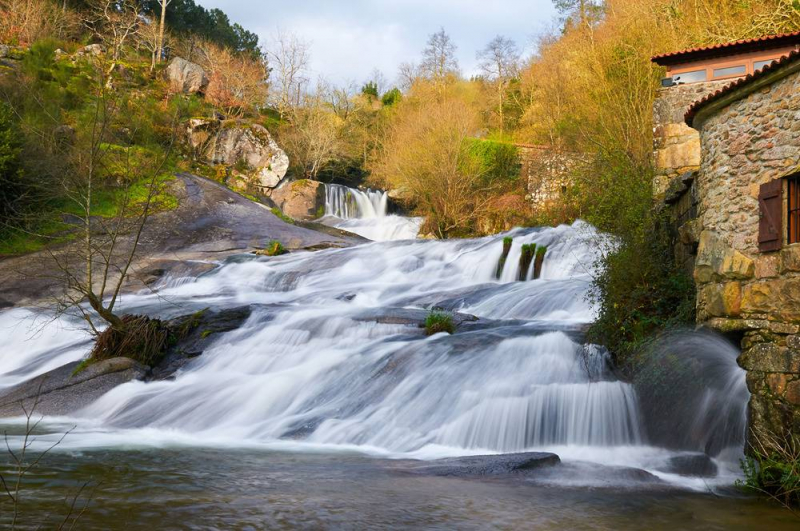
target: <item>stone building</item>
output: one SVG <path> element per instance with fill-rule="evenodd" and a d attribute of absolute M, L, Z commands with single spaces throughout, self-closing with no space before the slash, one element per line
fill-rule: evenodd
<path fill-rule="evenodd" d="M 701 163 L 700 133 L 685 123 L 684 116 L 693 103 L 724 88 L 732 82 L 753 74 L 778 59 L 800 49 L 800 32 L 796 32 L 674 52 L 653 57 L 653 62 L 666 68 L 666 76 L 658 93 L 653 107 L 654 135 L 654 195 L 657 201 L 667 206 L 674 232 L 676 258 L 689 273 L 693 270 L 699 235 L 696 222 L 698 200 L 695 179 Z"/>
<path fill-rule="evenodd" d="M 588 156 L 580 153 L 567 151 L 551 146 L 546 146 L 526 144 L 515 144 L 518 150 L 520 163 L 520 174 L 526 184 L 528 198 L 535 210 L 543 210 L 567 207 L 572 194 L 576 176 L 587 173 L 591 160 Z"/>
<path fill-rule="evenodd" d="M 721 331 L 740 340 L 743 351 L 738 363 L 748 371 L 747 380 L 752 396 L 750 411 L 752 425 L 778 432 L 788 429 L 800 434 L 800 51 L 791 51 L 787 55 L 727 84 L 693 104 L 685 115 L 685 123 L 698 133 L 703 158 L 691 185 L 696 203 L 696 218 L 692 223 L 697 242 L 694 276 L 697 286 L 698 322 Z"/>

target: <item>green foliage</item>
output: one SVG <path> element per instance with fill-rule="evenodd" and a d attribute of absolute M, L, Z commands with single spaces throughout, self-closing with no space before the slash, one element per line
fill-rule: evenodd
<path fill-rule="evenodd" d="M 479 161 L 485 182 L 504 181 L 513 181 L 519 176 L 520 168 L 518 149 L 513 144 L 489 140 L 469 139 L 467 143 L 467 152 Z"/>
<path fill-rule="evenodd" d="M 259 53 L 258 36 L 236 23 L 232 23 L 227 15 L 219 9 L 207 9 L 199 5 L 193 0 L 171 0 L 167 10 L 167 24 L 171 31 L 185 35 L 191 34 L 205 38 L 220 45 L 228 47 L 238 52 L 254 54 Z M 160 6 L 157 0 L 144 0 L 142 4 L 143 11 L 160 15 Z"/>
<path fill-rule="evenodd" d="M 614 355 L 618 365 L 629 370 L 634 369 L 643 345 L 652 337 L 663 331 L 693 323 L 695 316 L 695 288 L 692 278 L 679 268 L 674 257 L 665 225 L 657 218 L 652 220 L 649 216 L 641 220 L 643 229 L 651 226 L 650 232 L 639 231 L 622 235 L 616 242 L 597 242 L 603 252 L 599 264 L 600 273 L 595 277 L 589 298 L 599 308 L 599 316 L 589 329 L 587 336 L 590 341 L 605 345 Z"/>
<path fill-rule="evenodd" d="M 387 107 L 393 106 L 401 101 L 403 97 L 402 92 L 396 87 L 395 87 L 385 93 L 381 99 L 383 105 Z"/>
<path fill-rule="evenodd" d="M 772 497 L 787 507 L 800 507 L 800 435 L 788 433 L 782 438 L 763 432 L 757 432 L 754 446 L 750 451 L 750 455 L 740 462 L 745 479 L 737 481 L 737 486 Z"/>
<path fill-rule="evenodd" d="M 257 251 L 256 254 L 262 256 L 269 256 L 271 257 L 286 254 L 289 252 L 283 245 L 282 243 L 276 240 L 271 240 L 264 249 Z"/>
<path fill-rule="evenodd" d="M 290 217 L 284 214 L 279 208 L 275 207 L 274 207 L 269 210 L 273 213 L 273 214 L 286 223 L 294 225 L 295 221 Z"/>
<path fill-rule="evenodd" d="M 548 249 L 547 246 L 543 246 L 538 246 L 536 249 L 536 258 L 539 259 L 543 259 Z"/>
<path fill-rule="evenodd" d="M 425 320 L 424 325 L 427 337 L 438 333 L 445 332 L 449 334 L 455 333 L 455 328 L 452 317 L 449 313 L 438 311 L 431 311 Z"/>
<path fill-rule="evenodd" d="M 14 117 L 12 108 L 4 102 L 0 102 L 0 219 L 9 220 L 15 204 L 19 199 L 24 189 L 22 164 L 20 157 L 22 148 L 21 133 Z M 4 227 L 0 226 L 0 234 L 4 233 Z"/>
<path fill-rule="evenodd" d="M 377 100 L 379 98 L 378 85 L 374 81 L 370 81 L 364 85 L 361 89 L 361 94 L 366 95 L 364 96 L 369 96 Z"/>

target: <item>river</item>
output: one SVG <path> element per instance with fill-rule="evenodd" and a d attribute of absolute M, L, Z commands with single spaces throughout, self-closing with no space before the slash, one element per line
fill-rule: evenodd
<path fill-rule="evenodd" d="M 602 235 L 583 222 L 553 228 L 523 229 L 481 239 L 442 241 L 401 239 L 418 220 L 400 219 L 406 228 L 399 232 L 381 229 L 384 241 L 354 247 L 274 257 L 237 256 L 199 279 L 167 279 L 156 292 L 126 296 L 124 309 L 167 317 L 204 309 L 251 305 L 254 313 L 240 329 L 224 334 L 171 381 L 122 384 L 70 418 L 45 418 L 39 429 L 33 449 L 45 448 L 69 431 L 30 478 L 29 508 L 40 514 L 88 480 L 93 498 L 80 523 L 96 529 L 363 528 L 437 528 L 746 529 L 763 525 L 786 530 L 796 522 L 777 506 L 741 495 L 732 485 L 740 476 L 738 463 L 743 454 L 746 386 L 732 350 L 715 353 L 716 370 L 702 385 L 719 399 L 679 410 L 685 424 L 695 426 L 692 437 L 665 437 L 648 429 L 652 406 L 644 407 L 635 385 L 619 380 L 604 348 L 583 344 L 583 332 L 596 314 L 586 299 Z M 89 342 L 77 323 L 65 318 L 53 321 L 32 310 L 14 309 L 0 313 L 0 327 L 8 345 L 0 354 L 0 387 L 8 387 L 87 354 Z M 437 458 L 547 450 L 560 455 L 562 463 L 540 473 L 497 477 L 443 477 L 418 472 L 418 465 Z M 457 313 L 458 333 L 427 336 L 413 321 L 433 307 Z M 532 269 L 518 271 L 523 244 L 547 248 L 539 279 Z M 11 448 L 21 445 L 21 421 L 5 420 Z M 330 215 L 344 222 L 353 218 L 329 193 Z M 713 470 L 699 476 L 677 465 L 687 459 Z M 504 266 L 498 269 L 506 236 L 514 239 Z M 733 419 L 723 425 L 705 422 L 713 418 Z"/>

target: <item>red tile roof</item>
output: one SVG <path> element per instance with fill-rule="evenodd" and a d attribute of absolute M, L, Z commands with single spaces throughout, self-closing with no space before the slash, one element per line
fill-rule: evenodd
<path fill-rule="evenodd" d="M 689 61 L 759 50 L 768 49 L 796 44 L 800 44 L 800 31 L 797 32 L 769 35 L 751 39 L 747 39 L 726 43 L 688 49 L 654 56 L 651 61 L 660 65 L 666 66 Z"/>
<path fill-rule="evenodd" d="M 716 101 L 742 87 L 743 86 L 762 78 L 768 74 L 800 59 L 800 51 L 794 51 L 762 68 L 754 73 L 738 79 L 715 92 L 706 96 L 692 105 L 685 115 L 685 120 L 688 125 L 692 126 L 694 118 L 701 109 L 712 102 Z"/>

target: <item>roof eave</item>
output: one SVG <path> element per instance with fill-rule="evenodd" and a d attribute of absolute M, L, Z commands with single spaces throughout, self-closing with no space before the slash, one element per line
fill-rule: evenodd
<path fill-rule="evenodd" d="M 736 82 L 720 90 L 723 95 L 711 99 L 707 102 L 697 102 L 687 113 L 685 120 L 687 124 L 695 129 L 700 130 L 706 120 L 725 107 L 786 77 L 800 71 L 800 54 L 793 54 L 790 60 L 771 69 L 758 76 L 744 82 Z"/>

